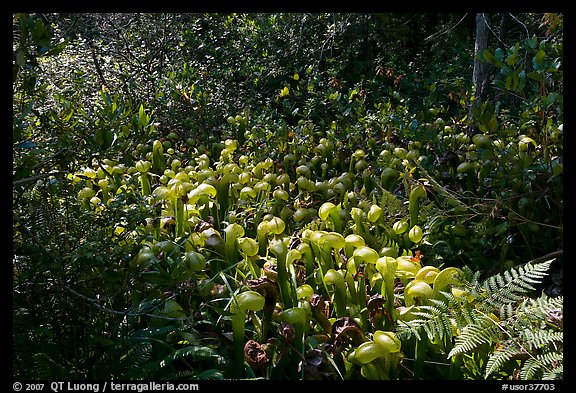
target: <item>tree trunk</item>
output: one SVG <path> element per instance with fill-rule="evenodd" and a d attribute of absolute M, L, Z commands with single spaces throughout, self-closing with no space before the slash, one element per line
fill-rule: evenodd
<path fill-rule="evenodd" d="M 489 64 L 479 59 L 483 57 L 484 50 L 487 49 L 488 39 L 488 27 L 486 19 L 489 15 L 485 13 L 478 13 L 476 16 L 475 56 L 473 74 L 473 78 L 472 78 L 475 91 L 475 98 L 483 101 L 486 97 L 488 81 L 487 82 L 488 70 L 488 66 Z"/>
<path fill-rule="evenodd" d="M 486 20 L 489 14 L 479 13 L 476 16 L 476 41 L 474 44 L 474 70 L 472 73 L 472 82 L 474 85 L 474 96 L 483 100 L 486 95 L 486 80 L 488 65 L 487 63 L 479 59 L 483 57 L 484 50 L 488 48 L 488 27 Z"/>
<path fill-rule="evenodd" d="M 488 94 L 488 88 L 493 78 L 496 69 L 493 65 L 482 60 L 484 50 L 488 49 L 488 33 L 490 29 L 488 23 L 489 14 L 485 13 L 478 13 L 476 16 L 476 34 L 475 41 L 474 64 L 472 79 L 474 90 L 474 100 L 471 104 L 469 110 L 470 125 L 468 129 L 468 134 L 472 135 L 478 132 L 478 128 L 474 121 L 474 109 L 479 107 L 487 100 Z M 510 18 L 510 14 L 506 13 L 502 15 L 500 27 L 500 31 L 497 37 L 497 46 L 501 48 L 505 51 L 506 49 L 504 41 L 508 28 Z"/>
<path fill-rule="evenodd" d="M 474 99 L 471 104 L 469 112 L 470 124 L 467 134 L 472 135 L 478 132 L 473 113 L 474 109 L 480 106 L 485 99 L 487 94 L 489 64 L 482 60 L 484 50 L 486 50 L 488 45 L 488 27 L 487 22 L 488 14 L 484 13 L 476 13 L 476 32 L 474 58 L 474 65 L 472 79 L 474 90 Z"/>

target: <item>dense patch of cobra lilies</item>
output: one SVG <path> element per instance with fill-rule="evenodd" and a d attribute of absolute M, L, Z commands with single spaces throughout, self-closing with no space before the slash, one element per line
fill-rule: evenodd
<path fill-rule="evenodd" d="M 475 300 L 465 289 L 462 270 L 428 263 L 420 250 L 428 235 L 420 207 L 427 201 L 427 187 L 437 185 L 424 168 L 428 160 L 417 142 L 404 147 L 384 142 L 380 151 L 355 148 L 348 154 L 344 143 L 323 138 L 315 145 L 289 140 L 281 157 L 256 155 L 232 137 L 209 148 L 175 149 L 169 140 L 155 140 L 131 168 L 108 159 L 69 177 L 77 184 L 79 202 L 98 215 L 120 194 L 131 193 L 151 212 L 149 218 L 135 229 L 117 225 L 115 231 L 139 243 L 140 249 L 128 266 L 151 287 L 168 287 L 182 295 L 168 300 L 158 316 L 192 315 L 201 304 L 217 298 L 227 301 L 219 334 L 231 332 L 232 356 L 224 374 L 227 378 L 261 377 L 270 378 L 322 378 L 329 374 L 339 378 L 398 379 L 401 365 L 416 377 L 426 351 L 426 343 L 397 335 L 397 327 L 405 321 L 417 318 L 419 308 L 441 298 L 444 290 L 465 301 Z M 483 169 L 465 159 L 452 174 L 466 180 Z M 482 134 L 471 144 L 470 153 L 495 146 Z M 452 337 L 427 344 L 446 354 L 450 348 Z M 445 203 L 458 207 L 459 202 L 447 194 Z M 245 144 L 255 143 L 247 132 Z M 454 363 L 444 357 L 447 367 Z M 460 334 L 454 325 L 453 336 Z"/>

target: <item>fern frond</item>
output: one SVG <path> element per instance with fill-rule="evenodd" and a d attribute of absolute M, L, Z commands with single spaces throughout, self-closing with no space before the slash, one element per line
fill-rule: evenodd
<path fill-rule="evenodd" d="M 550 260 L 535 264 L 527 264 L 516 267 L 486 279 L 481 285 L 481 289 L 485 292 L 485 297 L 482 304 L 484 309 L 497 309 L 505 304 L 518 302 L 523 299 L 526 294 L 535 289 L 533 284 L 539 284 L 548 273 L 547 272 L 553 260 Z"/>
<path fill-rule="evenodd" d="M 30 228 L 42 243 L 48 246 L 59 244 L 60 238 L 60 234 L 63 230 L 64 218 L 60 212 L 57 200 L 46 185 L 36 185 L 33 190 L 29 206 L 30 220 Z"/>
<path fill-rule="evenodd" d="M 544 294 L 537 298 L 530 298 L 529 294 L 548 272 L 552 259 L 544 262 L 519 266 L 481 281 L 479 272 L 473 272 L 468 268 L 463 269 L 466 279 L 462 285 L 473 295 L 473 301 L 465 301 L 454 296 L 451 292 L 440 292 L 442 299 L 430 299 L 430 304 L 413 309 L 412 313 L 416 318 L 399 326 L 399 330 L 406 334 L 418 336 L 423 330 L 431 340 L 452 336 L 452 324 L 456 324 L 457 334 L 452 348 L 448 354 L 448 358 L 467 353 L 471 353 L 486 344 L 492 349 L 485 366 L 484 374 L 486 378 L 500 370 L 505 364 L 509 364 L 522 371 L 521 379 L 527 379 L 545 376 L 550 379 L 555 379 L 562 375 L 562 341 L 563 301 L 562 297 L 550 298 Z"/>
<path fill-rule="evenodd" d="M 520 371 L 521 380 L 544 379 L 553 379 L 562 374 L 562 370 L 554 371 L 555 370 L 563 365 L 563 354 L 555 352 L 547 352 L 547 353 L 538 355 L 527 360 L 524 364 Z"/>
<path fill-rule="evenodd" d="M 418 306 L 411 314 L 419 318 L 408 321 L 401 321 L 398 328 L 398 333 L 401 337 L 403 335 L 407 337 L 414 336 L 420 340 L 420 334 L 423 330 L 432 342 L 437 338 L 442 340 L 446 337 L 451 337 L 452 333 L 452 326 L 450 318 L 450 311 L 447 304 L 441 301 L 431 299 L 432 305 L 426 305 Z"/>
<path fill-rule="evenodd" d="M 152 354 L 152 345 L 149 341 L 145 341 L 145 342 L 138 345 L 131 346 L 127 353 L 120 358 L 120 361 L 128 365 L 130 369 L 134 369 L 137 370 L 144 366 L 149 359 L 151 358 Z"/>
<path fill-rule="evenodd" d="M 306 229 L 314 231 L 323 230 L 333 230 L 328 223 L 328 221 L 323 221 L 319 219 L 315 219 L 304 225 L 303 224 L 302 230 L 306 230 Z"/>
<path fill-rule="evenodd" d="M 458 329 L 463 329 L 464 327 L 475 323 L 477 316 L 478 312 L 471 304 L 463 303 L 456 298 L 452 293 L 448 292 L 441 291 L 440 294 L 442 294 L 447 301 L 447 306 L 455 322 Z"/>
<path fill-rule="evenodd" d="M 547 330 L 540 330 L 542 329 L 535 330 L 527 328 L 520 333 L 520 337 L 524 343 L 525 342 L 529 349 L 533 350 L 538 349 L 545 347 L 550 344 L 555 348 L 553 349 L 558 349 L 557 343 L 561 343 L 563 340 L 563 332 L 559 332 Z"/>
<path fill-rule="evenodd" d="M 161 367 L 170 364 L 175 361 L 182 358 L 186 357 L 190 357 L 194 361 L 199 361 L 213 359 L 218 357 L 216 351 L 209 347 L 203 346 L 187 346 L 187 347 L 178 349 L 172 353 L 164 357 L 160 362 Z"/>
<path fill-rule="evenodd" d="M 403 213 L 407 209 L 402 210 L 402 203 L 398 196 L 385 189 L 382 189 L 382 196 L 380 202 L 380 206 L 383 210 L 387 212 L 388 216 L 394 216 Z"/>
<path fill-rule="evenodd" d="M 524 353 L 518 346 L 510 344 L 499 347 L 495 352 L 491 354 L 488 360 L 486 365 L 485 378 L 487 378 L 493 373 L 500 369 L 503 365 L 513 357 L 517 355 Z"/>
<path fill-rule="evenodd" d="M 480 277 L 482 272 L 480 270 L 476 271 L 472 270 L 472 268 L 468 266 L 464 266 L 463 265 L 462 270 L 464 272 L 464 276 L 469 283 L 471 287 L 479 286 L 480 282 Z"/>
<path fill-rule="evenodd" d="M 482 344 L 497 341 L 500 337 L 501 331 L 496 322 L 481 314 L 478 313 L 476 323 L 468 325 L 463 328 L 460 336 L 456 337 L 455 345 L 448 355 L 448 358 L 471 351 Z"/>
<path fill-rule="evenodd" d="M 524 315 L 531 316 L 533 319 L 546 320 L 548 316 L 555 314 L 562 314 L 563 308 L 563 296 L 560 296 L 552 298 L 544 294 L 543 295 L 535 299 L 528 298 L 519 305 L 518 312 Z"/>
<path fill-rule="evenodd" d="M 418 341 L 421 340 L 420 331 L 422 324 L 426 323 L 426 320 L 420 319 L 411 320 L 407 321 L 399 320 L 398 323 L 396 333 L 398 337 L 401 341 L 405 341 L 411 337 L 415 337 Z"/>
<path fill-rule="evenodd" d="M 509 303 L 501 306 L 499 312 L 499 316 L 501 320 L 507 320 L 513 318 L 516 314 L 516 310 L 511 303 Z"/>
<path fill-rule="evenodd" d="M 70 375 L 69 374 L 70 371 L 67 365 L 60 364 L 57 360 L 45 353 L 36 353 L 32 355 L 33 361 L 33 365 L 34 369 L 37 373 L 38 379 L 56 379 L 63 378 Z"/>
<path fill-rule="evenodd" d="M 559 364 L 557 367 L 544 373 L 542 377 L 543 380 L 562 380 L 563 378 L 563 364 Z"/>

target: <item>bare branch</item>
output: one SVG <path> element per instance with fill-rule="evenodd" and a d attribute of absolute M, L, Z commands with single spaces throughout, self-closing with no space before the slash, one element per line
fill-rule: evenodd
<path fill-rule="evenodd" d="M 18 180 L 13 182 L 13 186 L 16 186 L 25 184 L 41 179 L 48 177 L 62 174 L 66 174 L 66 172 L 61 171 L 57 171 L 55 172 L 51 172 L 43 174 L 36 175 L 28 178 Z"/>

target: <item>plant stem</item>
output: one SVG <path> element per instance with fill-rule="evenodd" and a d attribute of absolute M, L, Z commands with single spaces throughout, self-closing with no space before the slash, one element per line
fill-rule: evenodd
<path fill-rule="evenodd" d="M 279 239 L 274 239 L 270 244 L 270 250 L 275 254 L 277 261 L 278 284 L 280 288 L 280 295 L 285 309 L 294 307 L 294 299 L 296 299 L 295 288 L 293 295 L 291 291 L 290 280 L 286 264 L 287 248 L 283 240 Z"/>

